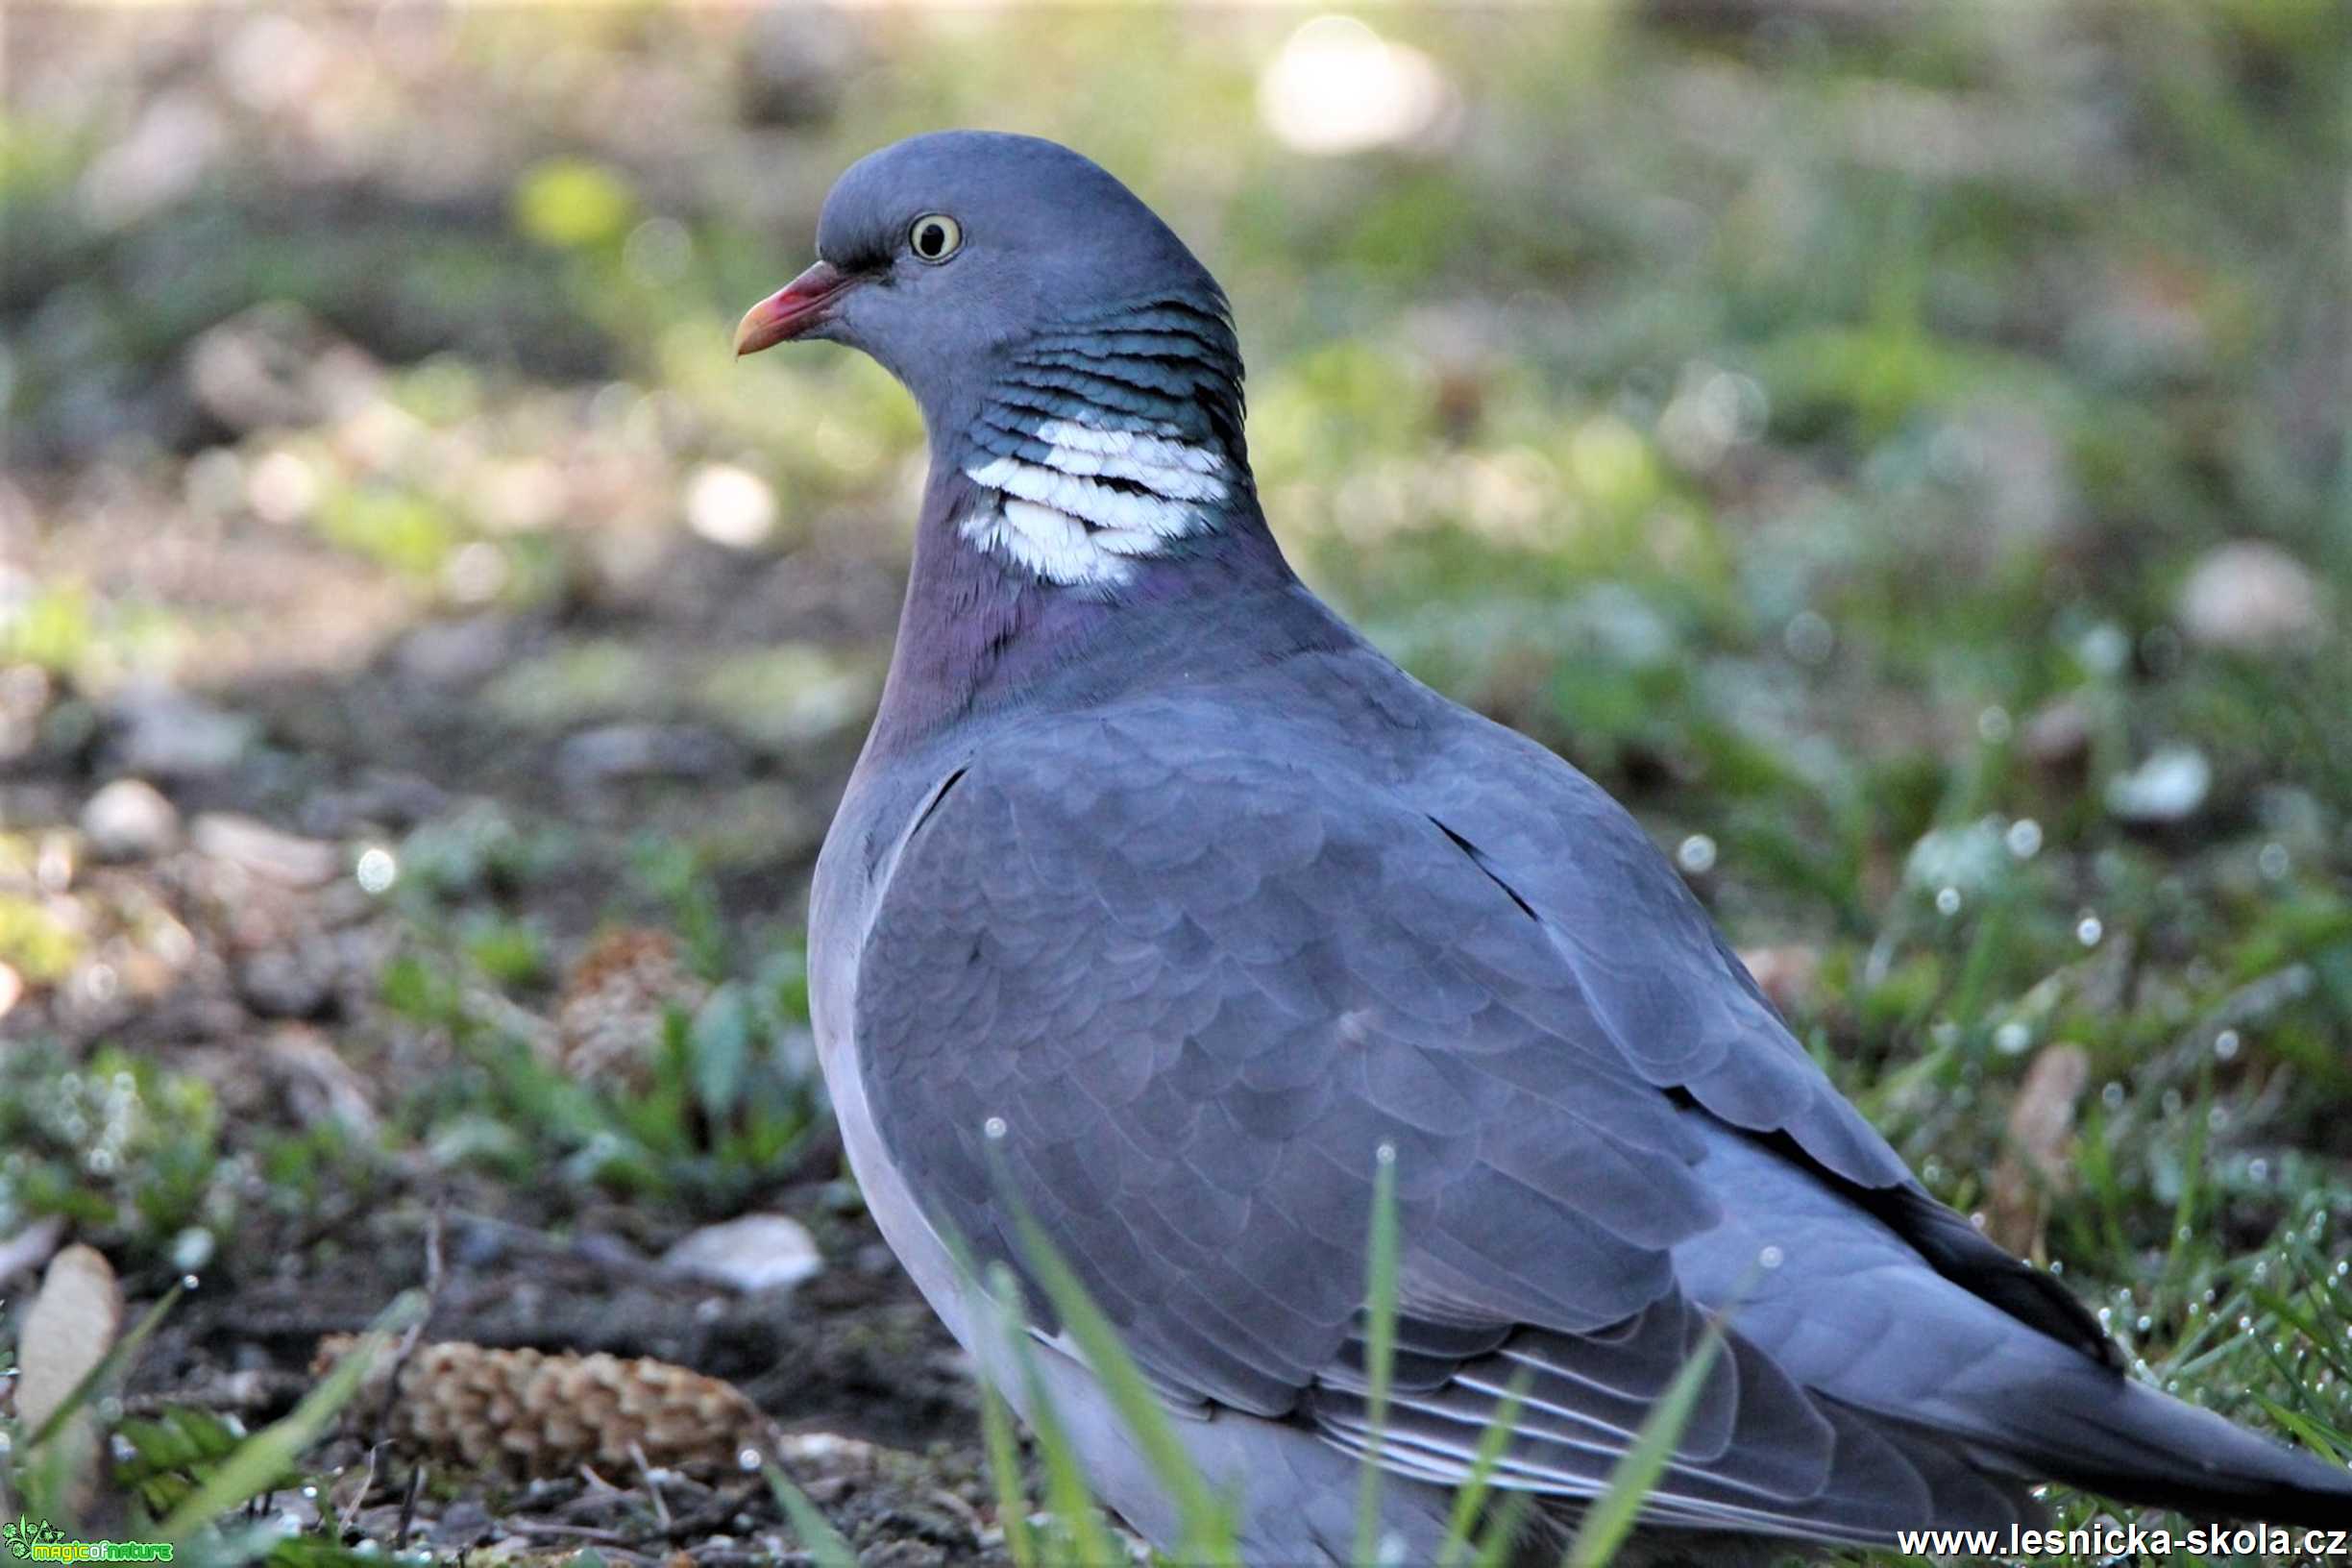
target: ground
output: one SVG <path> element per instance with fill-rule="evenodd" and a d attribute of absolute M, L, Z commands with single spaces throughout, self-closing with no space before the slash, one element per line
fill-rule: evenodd
<path fill-rule="evenodd" d="M 2077 1284 L 2149 1375 L 2273 1431 L 2343 1443 L 2352 1163 L 2352 308 L 2342 233 L 2352 27 L 2332 5 L 1596 3 L 1564 11 L 1310 19 L 1300 14 L 11 8 L 0 144 L 8 462 L 0 498 L 0 1291 L 18 1302 L 61 1242 L 97 1246 L 136 1311 L 192 1274 L 120 1392 L 131 1420 L 201 1408 L 258 1429 L 317 1385 L 316 1344 L 426 1289 L 425 1341 L 649 1357 L 736 1384 L 788 1434 L 787 1468 L 871 1561 L 963 1562 L 1005 1551 L 964 1369 L 862 1213 L 812 1076 L 799 962 L 807 876 L 888 658 L 921 458 L 914 409 L 876 369 L 836 349 L 728 359 L 734 317 L 805 264 L 822 189 L 853 156 L 913 129 L 978 122 L 1059 135 L 1130 179 L 1229 283 L 1252 368 L 1252 451 L 1275 528 L 1310 578 L 1418 674 L 1562 750 L 1644 817 L 1825 1062 L 1941 1195 Z M 363 1398 L 270 1496 L 294 1539 L 735 1560 L 801 1549 L 756 1477 L 563 1473 L 535 1482 L 361 1454 L 393 1417 Z M 745 1291 L 662 1262 L 698 1229 L 751 1212 L 805 1226 L 816 1272 Z M 92 1516 L 119 1531 L 208 1472 L 132 1446 Z"/>

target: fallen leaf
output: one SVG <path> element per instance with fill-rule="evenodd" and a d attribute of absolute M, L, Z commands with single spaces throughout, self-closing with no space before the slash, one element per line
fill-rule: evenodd
<path fill-rule="evenodd" d="M 2076 1108 L 2090 1077 L 2090 1058 L 2080 1045 L 2062 1042 L 2044 1048 L 2028 1068 L 2009 1115 L 2006 1146 L 1991 1179 L 1988 1231 L 1995 1241 L 2019 1256 L 2039 1258 L 2043 1251 L 2049 1200 L 2071 1186 L 2071 1152 Z"/>

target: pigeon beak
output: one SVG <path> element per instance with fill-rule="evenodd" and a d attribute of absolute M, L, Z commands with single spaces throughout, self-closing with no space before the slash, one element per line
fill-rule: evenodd
<path fill-rule="evenodd" d="M 824 317 L 828 304 L 856 280 L 828 263 L 820 260 L 781 289 L 747 311 L 738 325 L 733 347 L 737 358 L 807 334 Z"/>

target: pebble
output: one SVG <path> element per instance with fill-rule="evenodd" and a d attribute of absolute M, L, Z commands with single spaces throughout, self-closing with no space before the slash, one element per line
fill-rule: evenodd
<path fill-rule="evenodd" d="M 402 639 L 393 655 L 403 673 L 430 685 L 467 685 L 486 678 L 504 667 L 512 658 L 516 628 L 510 618 L 495 614 L 481 614 L 463 619 L 444 620 L 420 625 Z"/>
<path fill-rule="evenodd" d="M 2053 770 L 2076 769 L 2088 760 L 2092 747 L 2092 717 L 2080 699 L 2061 697 L 2037 710 L 2024 723 L 2019 734 L 2021 750 L 2036 764 Z"/>
<path fill-rule="evenodd" d="M 807 1229 L 785 1215 L 757 1213 L 694 1231 L 668 1250 L 661 1259 L 664 1268 L 674 1274 L 718 1284 L 747 1292 L 787 1288 L 821 1273 L 824 1262 Z"/>
<path fill-rule="evenodd" d="M 459 1499 L 444 1507 L 438 1518 L 430 1522 L 428 1527 L 434 1542 L 446 1549 L 480 1543 L 492 1533 L 493 1520 L 486 1507 L 475 1499 Z"/>
<path fill-rule="evenodd" d="M 221 711 L 171 688 L 149 685 L 126 689 L 109 707 L 110 760 L 121 772 L 172 779 L 192 779 L 217 775 L 237 765 L 254 737 L 256 727 L 251 720 Z"/>
<path fill-rule="evenodd" d="M 349 417 L 367 404 L 381 378 L 370 356 L 296 306 L 274 302 L 253 307 L 206 330 L 187 347 L 185 369 L 190 398 L 211 417 L 238 432 L 277 427 L 294 428 Z"/>
<path fill-rule="evenodd" d="M 127 776 L 107 784 L 91 796 L 81 813 L 80 825 L 97 857 L 109 860 L 133 860 L 152 858 L 169 851 L 178 842 L 181 824 L 177 808 L 155 787 L 141 779 Z"/>
<path fill-rule="evenodd" d="M 48 1215 L 28 1224 L 12 1236 L 0 1237 L 0 1285 L 5 1285 L 20 1274 L 28 1274 L 41 1268 L 56 1252 L 65 1237 L 66 1227 L 61 1216 Z"/>
<path fill-rule="evenodd" d="M 581 787 L 649 778 L 701 779 L 730 769 L 740 760 L 737 748 L 723 734 L 704 726 L 617 723 L 567 736 L 558 748 L 554 764 L 557 775 L 567 786 Z"/>
<path fill-rule="evenodd" d="M 290 887 L 316 887 L 335 878 L 342 869 L 343 855 L 337 845 L 283 832 L 255 819 L 232 813 L 207 813 L 196 818 L 190 830 L 194 846 L 212 858 L 230 861 L 261 877 Z"/>
<path fill-rule="evenodd" d="M 253 954 L 238 965 L 234 975 L 239 995 L 254 1012 L 267 1017 L 308 1018 L 327 1012 L 334 994 L 334 974 L 331 965 L 315 962 L 311 956 L 292 948 L 271 948 Z"/>
<path fill-rule="evenodd" d="M 2252 654 L 2273 653 L 2311 646 L 2322 639 L 2327 624 L 2319 586 L 2308 569 L 2281 548 L 2264 542 L 2239 541 L 2213 549 L 2194 565 L 2179 593 L 2175 610 L 2183 632 L 2193 642 L 2207 648 Z"/>
<path fill-rule="evenodd" d="M 1821 960 L 1818 950 L 1807 945 L 1790 944 L 1739 949 L 1738 956 L 1776 1009 L 1785 1015 L 1808 1010 L 1816 993 Z"/>
<path fill-rule="evenodd" d="M 2110 779 L 2104 795 L 2109 812 L 2122 821 L 2144 824 L 2168 824 L 2187 821 L 2204 805 L 2213 784 L 2213 769 L 2207 757 L 2194 747 L 2177 744 L 2159 748 L 2135 769 Z"/>

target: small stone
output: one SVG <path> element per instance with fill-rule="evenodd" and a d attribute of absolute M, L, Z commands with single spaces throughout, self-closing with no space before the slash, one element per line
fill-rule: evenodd
<path fill-rule="evenodd" d="M 311 463 L 293 452 L 279 449 L 256 459 L 244 477 L 245 501 L 257 518 L 283 527 L 308 519 L 317 506 L 322 482 Z"/>
<path fill-rule="evenodd" d="M 2182 585 L 2175 608 L 2182 629 L 2191 641 L 2207 648 L 2252 654 L 2275 653 L 2312 646 L 2325 636 L 2326 617 L 2319 586 L 2309 570 L 2285 551 L 2265 542 L 2242 541 L 2220 546 L 2202 556 Z"/>
<path fill-rule="evenodd" d="M 1814 999 L 1820 968 L 1820 952 L 1803 943 L 1741 949 L 1738 956 L 1776 1009 L 1785 1015 L 1806 1011 Z"/>
<path fill-rule="evenodd" d="M 125 777 L 105 785 L 86 803 L 79 822 L 96 856 L 108 860 L 133 860 L 150 858 L 168 852 L 179 840 L 180 815 L 169 799 L 144 780 Z"/>
<path fill-rule="evenodd" d="M 218 323 L 195 337 L 187 355 L 188 389 L 194 402 L 220 424 L 239 432 L 274 427 L 300 427 L 345 418 L 364 405 L 375 393 L 380 375 L 369 356 L 297 306 L 273 301 Z"/>
<path fill-rule="evenodd" d="M 65 1235 L 66 1228 L 62 1216 L 48 1215 L 32 1222 L 12 1236 L 0 1237 L 0 1287 L 8 1285 L 13 1278 L 41 1268 L 57 1251 Z"/>
<path fill-rule="evenodd" d="M 2194 816 L 2206 802 L 2213 781 L 2213 768 L 2203 753 L 2193 746 L 2173 745 L 2156 750 L 2138 767 L 2110 780 L 2104 797 L 2110 813 L 2123 821 L 2146 825 L 2174 824 Z"/>
<path fill-rule="evenodd" d="M 255 954 L 239 963 L 234 975 L 239 994 L 254 1012 L 267 1017 L 306 1018 L 327 1013 L 334 997 L 334 969 L 304 950 L 273 947 Z"/>
<path fill-rule="evenodd" d="M 149 685 L 126 689 L 110 705 L 107 716 L 110 728 L 110 761 L 123 773 L 186 780 L 217 775 L 235 766 L 254 738 L 256 727 L 251 720 L 223 712 L 171 688 Z"/>
<path fill-rule="evenodd" d="M 569 735 L 557 749 L 555 771 L 567 787 L 594 786 L 643 779 L 700 779 L 726 771 L 738 761 L 738 749 L 725 736 L 707 726 L 619 723 Z"/>
<path fill-rule="evenodd" d="M 660 1262 L 670 1272 L 748 1292 L 788 1288 L 822 1271 L 823 1261 L 806 1228 L 784 1214 L 752 1214 L 695 1231 L 668 1250 Z"/>
<path fill-rule="evenodd" d="M 208 856 L 232 862 L 256 874 L 289 887 L 316 887 L 335 878 L 342 870 L 343 852 L 331 843 L 286 833 L 252 818 L 231 813 L 208 813 L 195 818 L 190 834 L 195 847 Z"/>
<path fill-rule="evenodd" d="M 278 1077 L 302 1127 L 331 1126 L 358 1140 L 372 1139 L 380 1126 L 374 1103 L 375 1087 L 343 1058 L 323 1031 L 299 1023 L 280 1025 L 261 1041 L 266 1066 Z"/>
<path fill-rule="evenodd" d="M 434 1543 L 446 1550 L 479 1544 L 488 1538 L 492 1529 L 492 1518 L 485 1505 L 474 1499 L 460 1499 L 443 1507 L 439 1516 L 427 1527 Z"/>
<path fill-rule="evenodd" d="M 2022 724 L 2018 736 L 2021 752 L 2038 766 L 2054 771 L 2077 769 L 2089 759 L 2092 739 L 2090 715 L 2083 703 L 2071 698 L 2060 698 L 2036 710 Z"/>

